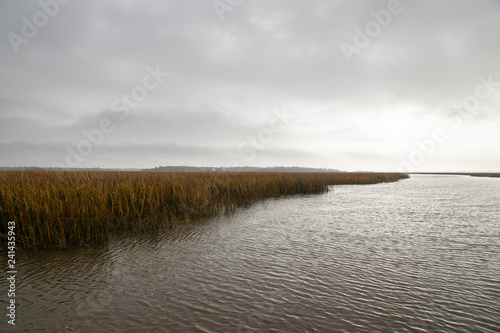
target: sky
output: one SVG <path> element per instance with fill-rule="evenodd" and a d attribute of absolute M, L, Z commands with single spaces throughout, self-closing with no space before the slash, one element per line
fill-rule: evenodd
<path fill-rule="evenodd" d="M 0 166 L 148 168 L 164 165 L 219 166 L 295 166 L 329 168 L 351 171 L 441 171 L 500 172 L 500 17 L 500 0 L 349 1 L 273 0 L 170 0 L 154 1 L 117 0 L 113 1 L 75 0 L 0 1 Z"/>

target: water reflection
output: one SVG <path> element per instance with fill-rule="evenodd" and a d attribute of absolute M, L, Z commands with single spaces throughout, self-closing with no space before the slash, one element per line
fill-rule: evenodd
<path fill-rule="evenodd" d="M 398 183 L 363 186 L 338 186 L 332 191 L 323 195 L 300 196 L 269 200 L 239 211 L 234 215 L 177 228 L 160 235 L 113 239 L 109 245 L 95 248 L 25 254 L 19 260 L 18 331 L 45 330 L 83 332 L 134 332 L 139 330 L 182 332 L 191 331 L 219 332 L 280 331 L 470 331 L 499 332 L 500 260 L 500 179 L 416 176 Z"/>

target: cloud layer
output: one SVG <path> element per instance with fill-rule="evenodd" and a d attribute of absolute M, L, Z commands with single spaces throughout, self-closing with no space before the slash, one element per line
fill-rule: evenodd
<path fill-rule="evenodd" d="M 78 149 L 78 144 L 106 118 L 114 129 L 104 135 L 78 165 L 88 167 L 149 167 L 180 164 L 220 166 L 232 164 L 264 166 L 291 165 L 338 168 L 349 170 L 397 170 L 405 160 L 416 171 L 499 171 L 500 157 L 495 153 L 500 143 L 500 68 L 497 63 L 500 52 L 500 1 L 298 1 L 243 1 L 221 13 L 210 2 L 190 1 L 71 1 L 42 0 L 38 2 L 0 2 L 0 33 L 3 37 L 0 61 L 0 166 L 67 164 L 68 151 Z M 170 73 L 153 89 L 147 90 L 148 67 Z M 131 99 L 127 112 L 115 106 L 128 95 Z M 435 129 L 443 130 L 443 142 L 431 142 Z M 27 21 L 39 31 L 32 37 L 26 38 Z M 352 45 L 357 51 L 347 56 L 340 45 Z M 287 121 L 276 116 L 284 113 L 290 115 Z M 398 9 L 396 14 L 390 12 L 391 6 Z"/>

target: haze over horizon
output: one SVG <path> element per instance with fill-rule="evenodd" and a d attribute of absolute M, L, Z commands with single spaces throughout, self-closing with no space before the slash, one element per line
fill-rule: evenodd
<path fill-rule="evenodd" d="M 41 0 L 36 2 L 20 1 L 0 1 L 0 32 L 2 37 L 0 55 L 0 167 L 30 166 L 51 167 L 152 168 L 166 165 L 219 166 L 293 166 L 355 170 L 391 171 L 500 172 L 500 67 L 497 62 L 500 48 L 500 0 L 458 1 L 283 1 L 216 0 L 212 1 L 95 1 Z"/>

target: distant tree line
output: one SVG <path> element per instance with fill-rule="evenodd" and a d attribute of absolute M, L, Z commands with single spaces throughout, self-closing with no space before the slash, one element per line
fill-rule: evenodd
<path fill-rule="evenodd" d="M 322 168 L 300 167 L 296 166 L 288 167 L 283 166 L 265 167 L 253 167 L 249 166 L 237 167 L 206 167 L 184 166 L 160 166 L 155 168 L 149 169 L 143 169 L 143 171 L 169 171 L 173 172 L 177 171 L 206 172 L 341 172 L 336 169 Z"/>

